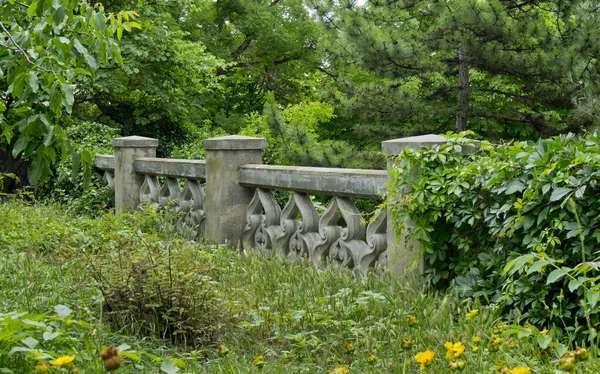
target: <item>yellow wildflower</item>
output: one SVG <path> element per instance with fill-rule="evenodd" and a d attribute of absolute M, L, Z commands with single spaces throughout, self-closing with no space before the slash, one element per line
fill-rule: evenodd
<path fill-rule="evenodd" d="M 548 331 L 545 327 L 544 329 L 540 331 L 540 335 L 547 335 Z"/>
<path fill-rule="evenodd" d="M 472 310 L 466 314 L 466 319 L 469 320 L 473 318 L 478 314 L 479 310 L 480 309 L 474 309 Z"/>
<path fill-rule="evenodd" d="M 495 335 L 491 335 L 490 340 L 487 347 L 490 352 L 497 352 L 500 348 L 501 344 L 502 346 L 503 341 L 501 338 Z"/>
<path fill-rule="evenodd" d="M 222 344 L 220 344 L 217 346 L 216 353 L 218 357 L 223 357 L 227 356 L 230 352 L 228 348 L 224 345 Z"/>
<path fill-rule="evenodd" d="M 368 351 L 367 350 L 366 359 L 367 363 L 372 364 L 374 364 L 378 359 L 374 354 Z"/>
<path fill-rule="evenodd" d="M 265 364 L 263 360 L 264 360 L 264 356 L 259 356 L 254 360 L 252 362 L 252 366 L 254 366 L 258 368 L 261 371 Z"/>
<path fill-rule="evenodd" d="M 507 325 L 503 322 L 498 322 L 493 326 L 493 330 L 495 334 L 499 334 L 503 332 Z"/>
<path fill-rule="evenodd" d="M 407 318 L 407 322 L 408 326 L 414 326 L 418 324 L 417 319 L 416 317 L 412 315 L 408 315 Z"/>
<path fill-rule="evenodd" d="M 63 356 L 54 360 L 50 360 L 49 362 L 51 365 L 58 366 L 64 366 L 72 362 L 75 358 L 75 356 Z"/>
<path fill-rule="evenodd" d="M 475 344 L 479 344 L 481 341 L 481 337 L 479 335 L 475 335 L 472 340 L 472 343 Z"/>
<path fill-rule="evenodd" d="M 465 347 L 460 341 L 455 343 L 447 342 L 443 345 L 447 348 L 447 352 L 446 357 L 447 358 L 451 359 L 456 358 L 463 354 L 465 350 Z"/>
<path fill-rule="evenodd" d="M 531 369 L 527 367 L 518 367 L 510 370 L 509 369 L 509 374 L 525 374 L 529 373 Z"/>
<path fill-rule="evenodd" d="M 354 348 L 352 344 L 350 343 L 345 343 L 343 349 L 345 354 L 352 354 L 354 352 Z"/>
<path fill-rule="evenodd" d="M 43 372 L 51 370 L 50 369 L 50 367 L 46 364 L 43 362 L 38 362 L 35 367 L 35 371 Z"/>
<path fill-rule="evenodd" d="M 425 368 L 425 366 L 429 365 L 432 361 L 435 354 L 435 353 L 429 350 L 427 350 L 422 352 L 418 352 L 414 357 L 415 361 L 420 364 L 420 369 L 422 372 Z"/>
<path fill-rule="evenodd" d="M 512 339 L 510 340 L 506 343 L 506 346 L 509 348 L 513 348 L 518 344 Z"/>
<path fill-rule="evenodd" d="M 348 372 L 347 368 L 345 366 L 339 365 L 335 367 L 333 371 L 328 374 L 347 374 Z"/>

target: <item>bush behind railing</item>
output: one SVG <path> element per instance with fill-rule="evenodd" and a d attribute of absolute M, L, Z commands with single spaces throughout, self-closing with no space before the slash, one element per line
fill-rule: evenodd
<path fill-rule="evenodd" d="M 502 304 L 506 310 L 523 317 L 536 325 L 553 323 L 580 337 L 582 332 L 594 339 L 599 318 L 600 232 L 600 135 L 596 133 L 580 136 L 564 135 L 532 143 L 518 142 L 496 145 L 483 142 L 476 152 L 463 152 L 464 146 L 470 146 L 462 133 L 447 144 L 419 150 L 406 149 L 391 172 L 390 201 L 394 227 L 397 233 L 408 231 L 407 239 L 420 244 L 426 261 L 428 279 L 436 286 L 443 287 L 453 284 L 468 295 Z"/>

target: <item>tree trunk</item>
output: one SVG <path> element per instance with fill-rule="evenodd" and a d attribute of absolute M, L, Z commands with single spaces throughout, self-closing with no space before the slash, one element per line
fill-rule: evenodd
<path fill-rule="evenodd" d="M 469 83 L 468 53 L 462 45 L 459 49 L 459 76 L 458 83 L 459 85 L 458 102 L 455 132 L 465 131 L 467 128 L 468 106 Z"/>
<path fill-rule="evenodd" d="M 13 144 L 5 145 L 4 149 L 0 149 L 0 178 L 2 181 L 2 193 L 13 193 L 17 190 L 29 185 L 28 173 L 29 163 L 20 157 L 16 159 L 12 156 Z M 18 180 L 13 177 L 2 175 L 3 174 L 13 174 Z"/>

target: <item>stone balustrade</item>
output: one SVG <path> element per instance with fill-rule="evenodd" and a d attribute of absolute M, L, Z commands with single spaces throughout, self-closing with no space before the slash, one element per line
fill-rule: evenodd
<path fill-rule="evenodd" d="M 104 179 L 115 191 L 115 210 L 119 212 L 135 209 L 144 201 L 171 209 L 183 215 L 185 223 L 193 229 L 195 234 L 209 241 L 247 250 L 256 249 L 270 255 L 306 258 L 318 267 L 333 262 L 361 272 L 372 266 L 385 266 L 393 273 L 401 277 L 423 267 L 419 251 L 401 235 L 396 238 L 389 218 L 389 208 L 379 209 L 369 223 L 365 222 L 353 199 L 382 199 L 394 157 L 407 147 L 416 148 L 446 143 L 447 139 L 434 134 L 382 142 L 382 151 L 388 158 L 388 170 L 374 170 L 262 165 L 262 151 L 267 145 L 265 139 L 241 136 L 229 136 L 204 140 L 206 160 L 184 160 L 156 158 L 157 140 L 137 136 L 114 139 L 115 155 L 97 155 L 93 165 L 104 173 Z M 332 196 L 326 209 L 320 215 L 310 195 Z M 281 208 L 274 196 L 273 190 L 290 191 L 288 201 Z"/>

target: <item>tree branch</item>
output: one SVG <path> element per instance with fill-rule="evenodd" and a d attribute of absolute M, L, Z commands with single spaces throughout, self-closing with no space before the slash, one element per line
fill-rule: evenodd
<path fill-rule="evenodd" d="M 29 57 L 26 53 L 15 41 L 12 36 L 1 21 L 0 22 L 0 26 L 11 42 L 16 48 L 25 58 L 30 65 L 33 65 L 33 62 L 31 61 Z"/>

